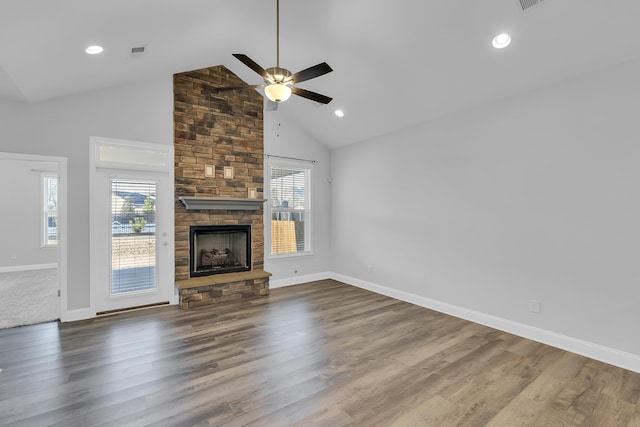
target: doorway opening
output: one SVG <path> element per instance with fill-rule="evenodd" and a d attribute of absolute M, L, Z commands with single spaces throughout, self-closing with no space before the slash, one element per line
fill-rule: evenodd
<path fill-rule="evenodd" d="M 0 247 L 0 283 L 2 290 L 0 297 L 0 329 L 65 319 L 67 303 L 66 260 L 66 158 L 13 153 L 0 153 L 0 178 L 5 184 L 0 189 L 0 198 L 11 202 L 11 209 L 5 209 L 0 222 L 0 233 L 3 237 Z"/>

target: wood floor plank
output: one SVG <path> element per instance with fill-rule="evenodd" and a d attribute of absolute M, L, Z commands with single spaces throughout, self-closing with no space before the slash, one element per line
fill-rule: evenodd
<path fill-rule="evenodd" d="M 640 426 L 640 375 L 525 339 L 330 280 L 272 290 L 269 297 L 185 311 L 175 307 L 161 307 L 66 324 L 52 323 L 0 330 L 0 425 L 31 426 L 332 426 L 583 426 Z"/>

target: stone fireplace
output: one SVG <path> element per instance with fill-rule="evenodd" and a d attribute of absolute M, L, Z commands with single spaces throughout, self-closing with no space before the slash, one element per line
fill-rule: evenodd
<path fill-rule="evenodd" d="M 270 273 L 264 271 L 263 182 L 264 178 L 263 97 L 255 90 L 215 92 L 214 87 L 244 85 L 243 81 L 221 65 L 174 75 L 174 140 L 175 162 L 175 270 L 176 284 L 180 291 L 180 306 L 185 309 L 237 299 L 268 295 L 268 284 Z M 239 230 L 249 230 L 242 245 L 225 241 L 233 228 Z M 205 232 L 212 227 L 218 227 L 216 232 Z"/>

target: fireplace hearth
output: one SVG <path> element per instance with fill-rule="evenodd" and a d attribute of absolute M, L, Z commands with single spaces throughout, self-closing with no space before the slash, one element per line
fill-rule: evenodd
<path fill-rule="evenodd" d="M 205 226 L 190 226 L 190 277 L 199 277 L 220 274 L 247 271 L 251 271 L 251 225 L 207 225 Z"/>

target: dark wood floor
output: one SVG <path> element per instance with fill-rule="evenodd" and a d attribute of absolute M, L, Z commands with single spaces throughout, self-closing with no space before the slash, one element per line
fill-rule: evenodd
<path fill-rule="evenodd" d="M 495 330 L 332 281 L 325 281 L 274 290 L 269 298 L 186 311 L 171 306 L 66 324 L 45 324 L 0 331 L 0 425 L 25 426 L 148 426 L 279 426 L 298 425 L 321 426 L 591 426 L 640 425 L 640 375 Z"/>

